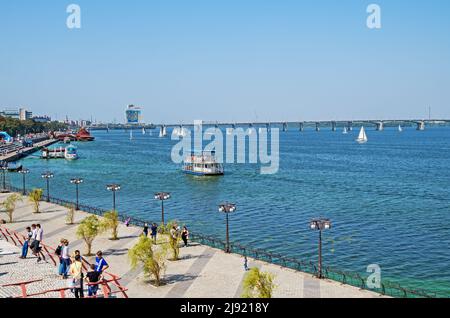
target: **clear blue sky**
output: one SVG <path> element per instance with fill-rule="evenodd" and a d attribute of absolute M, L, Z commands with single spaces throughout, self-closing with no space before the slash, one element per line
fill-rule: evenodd
<path fill-rule="evenodd" d="M 62 0 L 0 0 L 0 108 L 24 105 L 37 114 L 75 118 L 95 118 L 99 120 L 124 122 L 124 108 L 130 103 L 143 106 L 145 122 L 189 122 L 195 119 L 212 120 L 300 120 L 382 118 L 419 118 L 428 116 L 428 106 L 432 106 L 432 117 L 450 117 L 450 1 L 358 0 L 157 0 L 127 1 L 81 0 L 66 1 Z M 382 30 L 369 30 L 366 26 L 366 6 L 375 2 L 382 7 Z M 66 7 L 71 3 L 80 4 L 82 11 L 82 27 L 79 31 L 66 29 Z"/>

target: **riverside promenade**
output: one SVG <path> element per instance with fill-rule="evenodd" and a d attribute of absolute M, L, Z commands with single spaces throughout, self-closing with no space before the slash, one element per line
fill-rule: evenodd
<path fill-rule="evenodd" d="M 93 244 L 93 251 L 102 250 L 105 258 L 110 266 L 109 271 L 121 277 L 120 284 L 128 289 L 127 293 L 129 297 L 138 298 L 161 298 L 165 297 L 178 298 L 239 298 L 242 293 L 243 280 L 245 273 L 243 265 L 244 261 L 242 256 L 234 254 L 227 254 L 220 250 L 192 242 L 189 247 L 180 248 L 180 261 L 167 261 L 167 268 L 163 279 L 165 283 L 162 287 L 155 287 L 148 282 L 143 273 L 142 268 L 130 269 L 127 252 L 137 241 L 142 232 L 141 228 L 119 224 L 119 241 L 110 241 L 108 232 L 96 238 Z M 249 258 L 249 267 L 257 267 L 264 271 L 274 273 L 276 287 L 273 296 L 277 298 L 377 298 L 384 297 L 379 294 L 329 280 L 320 280 L 308 274 Z M 32 205 L 28 202 L 28 198 L 24 197 L 23 202 L 19 202 L 14 213 L 14 223 L 1 226 L 23 233 L 25 228 L 33 223 L 40 223 L 44 231 L 44 238 L 43 243 L 49 246 L 56 247 L 61 238 L 69 239 L 71 252 L 79 248 L 84 254 L 85 246 L 84 242 L 76 237 L 76 228 L 81 220 L 88 216 L 88 213 L 76 211 L 74 225 L 66 225 L 65 220 L 67 212 L 66 208 L 52 203 L 42 202 L 39 214 L 33 213 Z M 8 267 L 3 265 L 4 261 L 0 252 L 0 284 L 15 283 L 22 278 L 8 273 Z M 38 264 L 34 261 L 17 259 L 17 266 L 27 266 L 32 274 L 36 268 L 50 265 L 42 262 Z M 43 271 L 49 276 L 48 268 L 35 271 L 37 276 Z M 0 194 L 0 202 L 4 201 L 9 194 Z M 0 213 L 0 218 L 7 219 L 5 213 Z M 22 277 L 24 281 L 30 278 L 28 272 L 27 277 Z M 2 246 L 9 244 L 1 240 Z M 92 258 L 87 260 L 92 263 Z M 2 293 L 0 286 L 0 298 Z M 54 268 L 55 274 L 58 269 Z"/>

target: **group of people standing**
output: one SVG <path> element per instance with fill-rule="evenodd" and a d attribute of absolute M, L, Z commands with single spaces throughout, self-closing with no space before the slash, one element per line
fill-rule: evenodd
<path fill-rule="evenodd" d="M 189 232 L 186 226 L 183 226 L 183 228 L 181 231 L 180 227 L 175 224 L 174 224 L 170 230 L 170 235 L 173 240 L 177 240 L 180 235 L 185 247 L 189 246 L 188 245 L 189 236 Z"/>
<path fill-rule="evenodd" d="M 102 251 L 97 251 L 95 262 L 94 264 L 89 264 L 83 260 L 82 256 L 79 250 L 75 250 L 73 254 L 70 254 L 69 243 L 68 239 L 61 239 L 60 243 L 56 249 L 55 254 L 59 256 L 60 262 L 58 273 L 64 279 L 70 278 L 69 284 L 76 298 L 84 298 L 84 281 L 88 282 L 88 297 L 96 296 L 98 291 L 99 283 L 103 278 L 102 273 L 110 267 L 103 257 Z M 83 261 L 88 264 L 88 271 L 85 273 L 83 266 Z"/>
<path fill-rule="evenodd" d="M 149 228 L 150 230 L 150 236 L 154 243 L 156 244 L 157 240 L 156 241 L 157 237 L 158 227 L 156 223 L 152 223 L 151 227 L 149 227 L 148 223 L 145 223 L 143 229 L 143 235 L 147 237 L 148 237 L 149 233 Z"/>
<path fill-rule="evenodd" d="M 54 252 L 59 258 L 58 274 L 64 279 L 68 279 L 69 285 L 76 298 L 84 298 L 84 281 L 88 282 L 88 297 L 97 295 L 99 284 L 103 278 L 102 273 L 110 267 L 103 257 L 102 251 L 97 251 L 94 265 L 85 261 L 89 268 L 86 274 L 83 265 L 83 259 L 79 250 L 75 250 L 73 254 L 70 254 L 69 241 L 66 239 L 61 239 L 59 244 Z M 32 254 L 37 257 L 37 263 L 46 258 L 41 250 L 42 248 L 41 243 L 43 239 L 44 232 L 40 224 L 34 224 L 26 228 L 26 236 L 22 248 L 21 259 L 26 259 L 30 249 Z"/>
<path fill-rule="evenodd" d="M 175 223 L 170 230 L 170 234 L 172 239 L 177 239 L 180 235 L 185 247 L 189 246 L 188 245 L 189 236 L 189 232 L 186 226 L 183 226 L 183 230 L 178 226 Z M 150 230 L 150 236 L 154 243 L 156 244 L 157 240 L 156 241 L 158 231 L 158 227 L 156 223 L 152 223 L 151 227 L 149 227 L 148 223 L 145 223 L 143 229 L 143 235 L 147 237 L 148 237 L 149 233 L 149 228 Z"/>
<path fill-rule="evenodd" d="M 62 238 L 54 253 L 59 257 L 58 274 L 64 279 L 69 279 L 69 285 L 76 298 L 84 298 L 84 281 L 88 282 L 88 297 L 97 296 L 99 284 L 103 278 L 102 273 L 110 267 L 103 257 L 102 251 L 96 252 L 95 264 L 90 264 L 82 258 L 80 251 L 76 250 L 70 255 L 69 240 Z M 41 243 L 43 239 L 44 232 L 40 224 L 34 224 L 26 228 L 26 238 L 24 241 L 20 258 L 23 259 L 27 258 L 28 250 L 31 250 L 32 254 L 37 257 L 37 263 L 46 258 L 41 250 L 42 248 Z M 188 247 L 189 232 L 186 226 L 180 227 L 174 224 L 170 230 L 170 235 L 171 239 L 177 239 L 181 236 L 184 246 Z M 145 222 L 143 230 L 143 235 L 151 238 L 156 245 L 157 240 L 158 226 L 155 222 L 150 226 Z M 83 262 L 87 263 L 89 268 L 86 274 L 83 266 Z"/>
<path fill-rule="evenodd" d="M 27 234 L 22 247 L 22 252 L 20 258 L 25 259 L 28 254 L 28 250 L 31 250 L 32 254 L 37 257 L 37 263 L 44 259 L 45 261 L 45 257 L 41 251 L 42 247 L 40 245 L 43 239 L 44 232 L 40 224 L 32 224 L 31 227 L 27 227 L 26 230 Z"/>

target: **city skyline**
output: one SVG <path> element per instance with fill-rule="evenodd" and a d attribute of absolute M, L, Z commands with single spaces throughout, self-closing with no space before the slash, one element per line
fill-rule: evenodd
<path fill-rule="evenodd" d="M 447 1 L 415 2 L 414 8 L 405 1 L 375 1 L 381 8 L 382 29 L 372 30 L 366 27 L 368 1 L 354 1 L 337 4 L 330 1 L 249 1 L 244 2 L 232 1 L 211 3 L 207 1 L 136 2 L 132 3 L 97 1 L 76 1 L 81 9 L 81 29 L 68 30 L 66 23 L 68 3 L 55 4 L 47 0 L 33 10 L 26 10 L 26 1 L 5 2 L 0 5 L 0 31 L 5 49 L 0 51 L 1 64 L 0 81 L 1 86 L 0 109 L 25 107 L 37 114 L 46 114 L 56 119 L 81 118 L 105 122 L 125 123 L 125 108 L 131 103 L 143 108 L 143 121 L 147 123 L 192 122 L 196 119 L 231 121 L 280 121 L 378 119 L 428 119 L 430 106 L 432 118 L 450 118 L 450 92 L 445 88 L 450 79 L 450 48 L 447 38 L 450 23 L 447 18 L 450 6 Z"/>

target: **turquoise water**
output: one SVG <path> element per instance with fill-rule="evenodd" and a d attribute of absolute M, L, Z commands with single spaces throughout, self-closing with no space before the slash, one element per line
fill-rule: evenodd
<path fill-rule="evenodd" d="M 450 296 L 450 128 L 441 127 L 419 132 L 410 128 L 401 133 L 389 127 L 383 133 L 367 129 L 369 144 L 357 145 L 354 141 L 358 130 L 346 135 L 325 129 L 318 133 L 313 130 L 280 132 L 280 172 L 274 175 L 259 175 L 259 165 L 225 164 L 226 176 L 206 179 L 184 175 L 170 159 L 170 151 L 174 141 L 158 138 L 156 132 L 151 136 L 135 131 L 133 142 L 125 131 L 93 132 L 96 142 L 77 144 L 81 159 L 73 162 L 62 160 L 45 161 L 31 156 L 22 161 L 31 171 L 27 183 L 37 187 L 45 187 L 40 174 L 46 170 L 54 171 L 55 177 L 51 182 L 51 196 L 74 200 L 75 190 L 68 180 L 73 177 L 84 177 L 85 183 L 80 186 L 80 202 L 109 209 L 112 204 L 112 195 L 104 188 L 107 183 L 120 183 L 122 188 L 117 198 L 118 211 L 149 220 L 160 221 L 160 203 L 152 199 L 155 191 L 171 191 L 172 199 L 166 203 L 166 219 L 178 219 L 186 223 L 191 230 L 221 238 L 225 237 L 224 216 L 218 212 L 217 205 L 222 201 L 229 200 L 237 203 L 238 209 L 230 218 L 230 230 L 231 240 L 305 260 L 317 260 L 317 233 L 309 231 L 308 223 L 311 218 L 324 215 L 332 220 L 334 228 L 324 233 L 324 263 L 337 269 L 358 272 L 367 276 L 366 269 L 369 264 L 380 264 L 383 278 L 409 287 L 437 290 Z M 11 175 L 13 185 L 21 186 L 21 176 Z"/>

